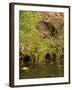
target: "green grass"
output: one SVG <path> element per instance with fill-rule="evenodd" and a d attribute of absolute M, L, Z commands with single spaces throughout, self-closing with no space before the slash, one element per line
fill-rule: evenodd
<path fill-rule="evenodd" d="M 35 61 L 43 62 L 45 58 L 46 53 L 51 53 L 49 54 L 55 53 L 57 57 L 57 61 L 60 59 L 58 59 L 62 53 L 62 48 L 64 48 L 64 44 L 63 29 L 64 28 L 63 21 L 63 13 L 46 13 L 40 12 L 24 11 L 20 11 L 19 14 L 19 52 L 22 53 L 23 56 L 27 55 L 31 56 L 31 62 L 34 60 L 32 60 L 34 55 L 35 59 Z M 55 37 L 48 36 L 47 38 L 43 38 L 43 37 L 38 31 L 36 27 L 38 21 L 43 21 L 50 22 L 56 29 L 58 33 Z M 20 57 L 22 57 L 21 55 L 20 53 Z"/>

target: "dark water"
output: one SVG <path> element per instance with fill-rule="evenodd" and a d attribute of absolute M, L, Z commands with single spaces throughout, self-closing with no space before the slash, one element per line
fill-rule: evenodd
<path fill-rule="evenodd" d="M 50 77 L 48 78 L 53 77 L 63 77 L 64 75 L 64 66 L 63 62 L 61 63 L 51 63 L 37 64 L 22 64 L 24 65 L 20 64 L 20 70 L 19 73 L 20 71 L 19 76 L 20 79 L 24 79 L 37 78 L 46 78 Z M 23 70 L 23 68 L 24 68 L 24 69 Z"/>

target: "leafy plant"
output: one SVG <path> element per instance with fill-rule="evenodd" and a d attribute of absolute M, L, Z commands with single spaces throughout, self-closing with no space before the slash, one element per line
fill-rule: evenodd
<path fill-rule="evenodd" d="M 31 58 L 31 62 L 35 61 L 36 62 L 43 62 L 45 59 L 45 55 L 48 53 L 53 54 L 51 53 L 55 53 L 59 59 L 59 57 L 62 51 L 63 46 L 64 48 L 64 44 L 63 29 L 63 23 L 60 24 L 61 20 L 62 19 L 63 21 L 63 18 L 58 19 L 60 18 L 55 18 L 57 15 L 53 17 L 53 16 L 47 13 L 36 12 L 30 11 L 20 11 L 19 14 L 19 49 L 20 47 L 19 52 L 23 54 L 20 54 L 20 58 L 21 57 L 22 57 L 21 55 L 26 56 L 24 55 L 29 55 Z M 36 27 L 38 21 L 40 21 L 43 20 L 47 22 L 47 21 L 48 20 L 51 24 L 55 27 L 58 32 L 58 35 L 55 37 L 48 36 L 47 38 L 42 38 L 44 37 L 40 34 L 42 33 L 39 33 Z M 60 20 L 54 23 L 54 21 L 52 20 L 56 20 L 54 19 Z M 50 21 L 49 18 L 48 18 L 49 16 L 47 15 L 50 15 Z M 46 21 L 45 17 L 46 18 L 48 19 Z M 56 24 L 57 22 L 57 26 L 56 28 Z M 59 28 L 59 24 L 61 25 Z M 54 12 L 53 14 L 55 15 Z"/>

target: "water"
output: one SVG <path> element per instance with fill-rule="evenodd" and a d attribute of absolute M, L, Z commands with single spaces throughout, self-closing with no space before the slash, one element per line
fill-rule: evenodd
<path fill-rule="evenodd" d="M 24 79 L 37 78 L 46 78 L 50 77 L 48 78 L 53 77 L 63 77 L 64 75 L 64 66 L 63 62 L 61 63 L 49 63 L 35 64 L 20 64 L 20 70 L 19 77 L 20 79 Z"/>

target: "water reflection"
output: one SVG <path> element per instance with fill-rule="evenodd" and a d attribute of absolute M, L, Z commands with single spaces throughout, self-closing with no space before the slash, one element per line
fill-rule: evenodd
<path fill-rule="evenodd" d="M 19 78 L 22 79 L 36 78 L 42 78 L 55 77 L 63 77 L 64 75 L 64 66 L 63 62 L 59 63 L 50 63 L 36 64 L 24 64 L 20 63 L 20 69 Z"/>

